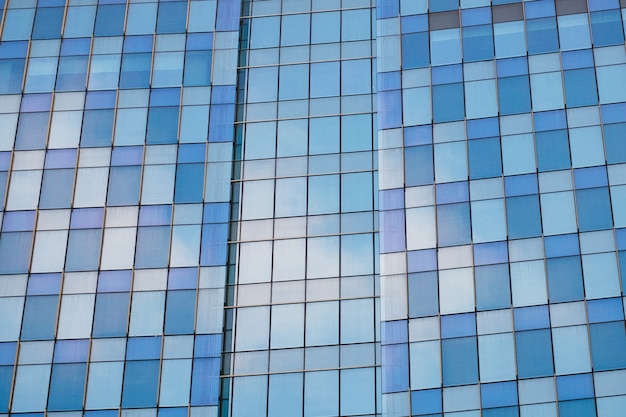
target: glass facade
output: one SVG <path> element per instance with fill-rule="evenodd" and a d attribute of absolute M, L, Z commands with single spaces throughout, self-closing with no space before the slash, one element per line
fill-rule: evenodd
<path fill-rule="evenodd" d="M 626 280 L 626 0 L 0 0 L 0 417 L 331 417 L 619 417 L 626 407 L 626 339 L 624 291 Z"/>

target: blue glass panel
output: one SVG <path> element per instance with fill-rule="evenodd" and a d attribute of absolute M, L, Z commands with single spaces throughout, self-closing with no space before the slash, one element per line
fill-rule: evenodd
<path fill-rule="evenodd" d="M 624 42 L 624 35 L 620 10 L 606 10 L 608 11 L 593 12 L 590 14 L 594 48 L 597 47 L 621 44 Z"/>
<path fill-rule="evenodd" d="M 426 125 L 424 126 L 405 127 L 403 130 L 404 134 L 404 143 L 406 147 L 417 145 L 423 145 L 432 144 L 432 125 Z"/>
<path fill-rule="evenodd" d="M 178 130 L 179 108 L 177 107 L 154 107 L 149 109 L 147 137 L 146 143 L 151 144 L 161 144 L 176 143 L 177 141 Z"/>
<path fill-rule="evenodd" d="M 441 316 L 441 338 L 449 338 L 471 336 L 476 336 L 476 317 L 474 313 L 468 313 L 464 314 L 460 314 Z"/>
<path fill-rule="evenodd" d="M 185 28 L 187 16 L 187 2 L 176 1 L 174 2 L 165 2 L 160 4 L 159 8 L 157 24 L 157 34 L 176 33 L 185 33 Z"/>
<path fill-rule="evenodd" d="M 176 181 L 174 202 L 178 203 L 182 203 L 201 202 L 204 189 L 204 164 L 178 164 L 176 172 Z"/>
<path fill-rule="evenodd" d="M 2 233 L 0 236 L 0 273 L 27 273 L 32 241 L 32 232 L 13 232 L 11 233 Z"/>
<path fill-rule="evenodd" d="M 126 5 L 99 5 L 97 12 L 94 34 L 97 36 L 116 36 L 123 35 L 124 24 L 125 22 Z"/>
<path fill-rule="evenodd" d="M 52 368 L 52 372 L 48 403 L 48 409 L 52 411 L 77 410 L 81 410 L 86 376 L 86 363 L 77 363 L 75 364 L 55 364 Z"/>
<path fill-rule="evenodd" d="M 437 252 L 433 249 L 434 250 L 411 251 L 407 253 L 408 261 L 408 272 L 414 272 L 433 271 L 437 269 Z"/>
<path fill-rule="evenodd" d="M 406 186 L 413 186 L 431 184 L 434 182 L 433 153 L 433 148 L 431 144 L 426 146 L 405 147 L 405 162 L 404 166 L 405 172 L 405 182 Z"/>
<path fill-rule="evenodd" d="M 15 94 L 21 92 L 22 81 L 25 64 L 25 59 L 0 59 L 0 94 Z"/>
<path fill-rule="evenodd" d="M 410 274 L 408 278 L 408 291 L 409 313 L 409 317 L 420 317 L 436 315 L 438 312 L 438 281 L 436 272 L 425 272 L 417 274 Z"/>
<path fill-rule="evenodd" d="M 491 25 L 480 25 L 482 26 L 464 27 L 463 32 L 463 46 L 464 60 L 467 62 L 493 59 L 494 55 L 493 33 Z"/>
<path fill-rule="evenodd" d="M 576 190 L 576 201 L 579 226 L 580 231 L 586 231 L 607 229 L 612 227 L 612 218 L 608 188 L 596 188 L 580 190 Z"/>
<path fill-rule="evenodd" d="M 595 323 L 613 321 L 624 320 L 624 310 L 621 298 L 610 298 L 612 299 L 590 300 L 587 301 L 587 308 L 589 323 Z"/>
<path fill-rule="evenodd" d="M 565 169 L 570 168 L 571 164 L 570 159 L 569 142 L 566 130 L 554 130 L 556 131 L 540 132 L 536 132 L 536 143 L 538 168 L 540 172 L 547 171 Z"/>
<path fill-rule="evenodd" d="M 548 279 L 548 287 L 550 300 L 554 302 L 561 302 L 579 300 L 583 300 L 584 294 L 581 261 L 579 256 L 573 256 L 569 257 L 548 259 L 546 263 Z"/>
<path fill-rule="evenodd" d="M 70 231 L 67 250 L 66 263 L 65 267 L 67 271 L 79 271 L 96 270 L 100 259 L 100 248 L 102 236 L 102 231 L 99 229 L 87 229 L 83 230 L 74 230 Z"/>
<path fill-rule="evenodd" d="M 394 345 L 388 345 L 382 346 L 382 389 L 383 393 L 387 393 L 405 391 L 408 389 L 409 382 L 408 365 L 408 346 L 405 344 L 398 344 Z"/>
<path fill-rule="evenodd" d="M 81 134 L 81 147 L 96 147 L 111 146 L 112 142 L 112 138 L 114 114 L 114 110 L 109 109 L 105 110 L 85 110 L 83 121 L 83 126 Z"/>
<path fill-rule="evenodd" d="M 61 28 L 63 20 L 64 8 L 60 7 L 45 8 L 39 7 L 36 12 L 32 36 L 32 39 L 55 39 L 60 37 Z"/>
<path fill-rule="evenodd" d="M 138 227 L 136 251 L 135 264 L 136 268 L 159 268 L 168 266 L 170 235 L 170 228 L 167 226 L 161 226 L 157 227 Z"/>
<path fill-rule="evenodd" d="M 561 376 L 557 378 L 557 390 L 559 401 L 586 398 L 591 398 L 594 396 L 593 379 L 591 374 L 578 374 L 580 375 Z"/>
<path fill-rule="evenodd" d="M 537 330 L 520 332 L 516 332 L 516 351 L 518 370 L 518 376 L 521 378 L 528 378 L 546 376 L 553 374 L 552 346 L 551 339 L 550 330 Z"/>
<path fill-rule="evenodd" d="M 437 231 L 438 237 L 438 242 L 440 246 L 451 246 L 465 244 L 469 243 L 471 238 L 470 216 L 469 209 L 469 204 L 465 203 L 453 204 L 437 206 L 437 221 L 438 227 Z"/>
<path fill-rule="evenodd" d="M 626 368 L 626 333 L 623 322 L 609 323 L 595 324 L 590 325 L 590 335 L 592 351 L 593 369 L 597 371 Z"/>
<path fill-rule="evenodd" d="M 61 274 L 34 274 L 29 277 L 27 291 L 27 295 L 50 295 L 59 294 L 61 286 Z"/>
<path fill-rule="evenodd" d="M 0 343 L 0 365 L 13 365 L 16 359 L 17 343 L 15 342 L 6 342 L 4 343 Z"/>
<path fill-rule="evenodd" d="M 519 76 L 517 77 L 498 78 L 498 94 L 501 114 L 505 115 L 522 113 L 530 111 L 530 90 L 528 76 Z"/>
<path fill-rule="evenodd" d="M 558 38 L 557 27 L 555 18 L 545 18 L 541 19 L 526 20 L 526 25 L 529 54 L 540 54 L 552 52 L 557 52 L 559 43 Z"/>
<path fill-rule="evenodd" d="M 514 311 L 514 323 L 516 331 L 530 330 L 550 327 L 549 311 L 547 306 L 532 306 L 534 307 L 516 308 Z"/>
<path fill-rule="evenodd" d="M 126 360 L 159 359 L 161 352 L 161 341 L 162 339 L 159 335 L 154 337 L 136 337 L 128 338 L 127 350 L 126 355 Z"/>
<path fill-rule="evenodd" d="M 529 196 L 506 198 L 508 232 L 509 238 L 521 238 L 532 237 L 541 235 L 541 223 L 538 197 L 534 195 Z"/>
<path fill-rule="evenodd" d="M 503 383 L 487 384 L 482 384 L 481 386 L 482 408 L 491 408 L 515 405 L 518 403 L 517 386 L 516 382 L 501 382 Z"/>
<path fill-rule="evenodd" d="M 228 224 L 209 224 L 203 226 L 202 231 L 201 253 L 200 264 L 204 266 L 222 265 L 226 262 L 228 233 Z"/>
<path fill-rule="evenodd" d="M 454 183 L 438 184 L 436 187 L 436 204 L 447 204 L 451 203 L 464 202 L 469 200 L 469 190 L 467 182 L 458 182 Z"/>
<path fill-rule="evenodd" d="M 220 380 L 219 377 L 219 371 L 220 358 L 208 358 L 206 359 L 195 359 L 193 362 L 193 368 L 191 394 L 191 405 L 217 405 Z"/>
<path fill-rule="evenodd" d="M 147 88 L 150 84 L 150 76 L 152 60 L 152 53 L 134 53 L 123 55 L 119 86 L 122 88 Z"/>
<path fill-rule="evenodd" d="M 468 144 L 470 179 L 480 179 L 501 176 L 502 172 L 500 138 L 488 138 L 490 139 L 471 140 Z"/>
<path fill-rule="evenodd" d="M 27 231 L 31 231 L 34 229 L 35 221 L 35 211 L 17 211 L 15 212 L 7 212 L 4 216 L 2 227 L 2 232 Z"/>
<path fill-rule="evenodd" d="M 559 402 L 558 406 L 559 410 L 559 417 L 593 417 L 597 416 L 596 411 L 595 403 L 593 399 L 589 399 L 587 400 L 581 400 L 567 401 Z"/>
<path fill-rule="evenodd" d="M 99 292 L 125 292 L 130 291 L 131 285 L 131 280 L 132 276 L 131 271 L 103 271 L 99 274 L 97 290 Z"/>
<path fill-rule="evenodd" d="M 56 326 L 56 320 L 58 304 L 58 296 L 54 295 L 52 296 L 38 296 L 26 297 L 26 301 L 22 326 L 21 340 L 42 340 L 53 339 Z"/>
<path fill-rule="evenodd" d="M 387 321 L 381 323 L 381 343 L 385 345 L 401 343 L 408 343 L 408 324 L 406 320 L 396 320 L 394 321 Z"/>
<path fill-rule="evenodd" d="M 507 264 L 500 264 L 498 265 L 475 267 L 476 301 L 478 310 L 488 310 L 502 308 L 508 308 L 511 304 L 510 282 L 509 275 L 509 269 Z"/>
<path fill-rule="evenodd" d="M 626 123 L 620 123 L 618 124 L 612 124 L 604 125 L 604 140 L 606 151 L 606 159 L 609 164 L 621 163 L 626 162 L 626 139 Z"/>
<path fill-rule="evenodd" d="M 474 244 L 473 248 L 474 250 L 474 265 L 478 266 L 481 265 L 485 265 L 501 263 L 506 263 L 508 260 L 508 247 L 506 242 L 491 242 L 493 243 L 478 244 Z"/>
<path fill-rule="evenodd" d="M 477 383 L 478 379 L 478 370 L 477 341 L 475 337 L 466 337 L 468 338 L 448 339 L 442 340 L 442 362 L 443 382 L 444 386 L 448 386 Z"/>
<path fill-rule="evenodd" d="M 211 84 L 211 75 L 212 51 L 192 51 L 185 54 L 184 83 L 185 86 L 202 86 Z"/>
<path fill-rule="evenodd" d="M 97 295 L 94 318 L 93 331 L 93 337 L 107 337 L 126 336 L 130 297 L 129 293 L 102 293 Z"/>
<path fill-rule="evenodd" d="M 430 390 L 412 391 L 411 394 L 412 414 L 416 415 L 421 415 L 440 412 L 442 411 L 442 393 L 441 389 L 434 389 Z"/>
<path fill-rule="evenodd" d="M 218 358 L 221 356 L 222 346 L 222 334 L 210 334 L 208 335 L 197 335 L 194 346 L 194 358 L 204 357 Z"/>
<path fill-rule="evenodd" d="M 197 268 L 171 268 L 169 272 L 168 281 L 168 289 L 195 289 L 197 286 L 197 277 L 198 273 Z"/>
<path fill-rule="evenodd" d="M 72 213 L 70 225 L 70 229 L 97 228 L 102 227 L 103 223 L 104 213 L 104 209 L 100 208 L 87 208 L 85 209 L 74 209 Z"/>
<path fill-rule="evenodd" d="M 156 407 L 157 401 L 157 392 L 159 377 L 159 360 L 149 360 L 145 361 L 127 361 L 124 373 L 124 383 L 122 399 L 122 407 L 133 408 Z"/>
<path fill-rule="evenodd" d="M 112 167 L 110 173 L 107 202 L 108 206 L 117 206 L 134 205 L 138 204 L 139 199 L 139 195 L 141 175 L 141 166 L 127 166 L 123 167 Z"/>
<path fill-rule="evenodd" d="M 458 120 L 462 120 L 464 117 L 464 91 L 463 84 L 459 83 L 454 84 L 438 85 L 432 87 L 433 101 L 433 118 L 435 123 L 444 122 L 448 122 Z"/>
<path fill-rule="evenodd" d="M 546 258 L 575 255 L 580 255 L 578 236 L 575 234 L 568 235 L 550 236 L 544 238 L 545 244 Z"/>
<path fill-rule="evenodd" d="M 56 363 L 64 363 L 87 362 L 89 351 L 89 339 L 79 339 L 77 340 L 60 340 L 56 341 L 53 361 Z"/>
<path fill-rule="evenodd" d="M 0 366 L 0 412 L 8 412 L 8 408 L 10 397 L 14 368 L 13 366 Z"/>
<path fill-rule="evenodd" d="M 420 68 L 427 67 L 429 64 L 430 51 L 429 46 L 429 37 L 427 32 L 423 32 L 419 33 L 402 34 L 402 63 L 403 69 Z"/>
<path fill-rule="evenodd" d="M 598 103 L 597 83 L 596 79 L 595 72 L 592 68 L 586 68 L 584 69 L 580 69 L 564 71 L 564 80 L 566 103 L 568 107 L 574 107 L 594 105 Z"/>
<path fill-rule="evenodd" d="M 193 333 L 194 329 L 196 290 L 180 290 L 178 291 L 168 291 L 166 304 L 165 331 L 166 334 L 189 334 Z"/>

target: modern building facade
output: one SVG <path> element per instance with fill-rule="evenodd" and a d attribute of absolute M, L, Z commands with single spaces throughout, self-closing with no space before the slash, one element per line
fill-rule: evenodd
<path fill-rule="evenodd" d="M 617 0 L 38 0 L 0 0 L 0 204 L 0 416 L 125 417 L 387 416 L 392 417 L 617 417 L 626 409 L 626 335 L 623 292 L 626 251 L 626 2 Z"/>

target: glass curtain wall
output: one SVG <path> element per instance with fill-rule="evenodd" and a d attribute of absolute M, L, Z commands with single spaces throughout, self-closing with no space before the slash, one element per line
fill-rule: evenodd
<path fill-rule="evenodd" d="M 237 0 L 150 1 L 140 0 L 1 0 L 0 83 L 0 318 L 0 415 L 25 415 L 102 416 L 218 416 L 219 382 L 232 161 L 237 51 L 240 5 Z"/>
<path fill-rule="evenodd" d="M 379 160 L 383 406 L 388 416 L 598 416 L 620 416 L 626 403 L 626 340 L 623 297 L 626 239 L 626 128 L 626 53 L 624 47 L 625 3 L 614 0 L 492 0 L 380 0 L 377 7 Z"/>
<path fill-rule="evenodd" d="M 378 234 L 376 148 L 372 135 L 376 128 L 374 85 L 374 5 L 368 0 L 268 0 L 244 2 L 240 54 L 237 134 L 240 144 L 234 195 L 238 203 L 238 223 L 233 238 L 232 285 L 229 289 L 228 323 L 234 325 L 228 374 L 231 385 L 231 413 L 232 417 L 275 416 L 374 416 L 380 414 L 378 352 Z"/>

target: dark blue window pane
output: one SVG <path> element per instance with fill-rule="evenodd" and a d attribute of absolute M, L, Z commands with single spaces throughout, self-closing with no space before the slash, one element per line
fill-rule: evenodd
<path fill-rule="evenodd" d="M 529 54 L 540 54 L 552 52 L 556 52 L 558 49 L 558 38 L 556 20 L 555 18 L 545 18 L 541 19 L 526 20 L 526 24 Z"/>
<path fill-rule="evenodd" d="M 538 197 L 534 195 L 529 196 L 506 198 L 507 221 L 509 238 L 515 239 L 520 238 L 532 237 L 541 235 L 541 221 Z"/>
<path fill-rule="evenodd" d="M 40 340 L 53 339 L 55 331 L 56 319 L 58 303 L 58 296 L 54 295 L 52 296 L 34 296 L 26 298 L 21 337 L 22 340 Z"/>
<path fill-rule="evenodd" d="M 405 147 L 405 162 L 404 166 L 405 170 L 405 182 L 406 186 L 412 186 L 432 184 L 434 181 L 433 154 L 433 148 L 431 144 L 426 146 L 410 147 Z"/>
<path fill-rule="evenodd" d="M 442 396 L 441 389 L 433 389 L 429 390 L 411 391 L 411 397 L 412 413 L 415 415 L 421 415 L 440 412 L 442 411 Z"/>
<path fill-rule="evenodd" d="M 622 285 L 622 292 L 625 293 L 626 291 L 626 251 L 621 251 L 618 253 L 620 268 L 620 273 Z"/>
<path fill-rule="evenodd" d="M 13 376 L 13 366 L 0 366 L 0 411 L 5 413 L 8 411 L 8 407 L 10 396 L 12 382 Z"/>
<path fill-rule="evenodd" d="M 107 205 L 114 206 L 134 205 L 138 204 L 140 184 L 141 174 L 141 166 L 126 166 L 122 167 L 111 167 L 108 189 Z"/>
<path fill-rule="evenodd" d="M 594 105 L 598 103 L 597 86 L 594 68 L 581 69 L 564 71 L 564 80 L 566 101 L 567 107 L 576 107 Z"/>
<path fill-rule="evenodd" d="M 607 229 L 612 228 L 612 218 L 610 201 L 608 188 L 604 187 L 602 188 L 597 188 L 578 190 L 576 192 L 576 202 L 579 227 L 580 231 L 587 231 Z"/>
<path fill-rule="evenodd" d="M 593 367 L 594 371 L 599 371 L 626 368 L 626 334 L 623 321 L 610 323 L 594 324 L 590 325 L 590 333 Z"/>
<path fill-rule="evenodd" d="M 586 400 L 564 401 L 559 401 L 559 417 L 596 417 L 596 410 L 595 403 L 593 399 L 588 399 Z"/>
<path fill-rule="evenodd" d="M 157 26 L 157 34 L 174 33 L 184 33 L 185 29 L 187 14 L 187 2 L 177 1 L 179 2 L 162 2 L 159 7 Z"/>
<path fill-rule="evenodd" d="M 433 118 L 435 122 L 446 122 L 458 120 L 462 120 L 464 117 L 464 89 L 462 83 L 454 83 L 456 84 L 438 85 L 432 87 L 433 97 Z"/>
<path fill-rule="evenodd" d="M 523 113 L 530 111 L 530 90 L 528 76 L 518 76 L 516 77 L 498 78 L 498 92 L 500 109 L 500 113 L 504 115 Z"/>
<path fill-rule="evenodd" d="M 0 94 L 15 94 L 21 92 L 22 82 L 25 64 L 25 59 L 0 59 Z"/>
<path fill-rule="evenodd" d="M 134 53 L 132 54 L 124 54 L 123 56 L 120 79 L 120 88 L 145 88 L 149 87 L 150 81 L 150 75 L 152 59 L 152 53 Z"/>
<path fill-rule="evenodd" d="M 48 126 L 49 112 L 37 112 L 33 113 L 21 113 L 18 126 L 15 145 L 15 149 L 22 150 L 26 150 L 45 149 L 45 145 L 48 133 Z"/>
<path fill-rule="evenodd" d="M 478 380 L 478 370 L 477 341 L 475 337 L 466 337 L 468 338 L 448 339 L 442 340 L 442 362 L 443 382 L 444 386 L 468 384 L 476 383 Z"/>
<path fill-rule="evenodd" d="M 517 405 L 518 401 L 517 388 L 517 384 L 514 382 L 501 382 L 503 383 L 485 384 L 481 385 L 482 408 L 493 408 L 513 405 Z M 508 413 L 504 413 L 505 417 L 509 415 Z M 494 415 L 500 415 L 499 413 Z"/>
<path fill-rule="evenodd" d="M 202 231 L 201 257 L 200 261 L 202 266 L 212 266 L 223 265 L 225 261 L 226 263 L 228 231 L 228 224 L 209 224 L 203 226 Z"/>
<path fill-rule="evenodd" d="M 194 327 L 196 290 L 183 291 L 168 291 L 166 307 L 165 330 L 165 334 L 189 334 L 193 333 Z"/>
<path fill-rule="evenodd" d="M 463 29 L 463 54 L 464 60 L 468 62 L 493 59 L 494 53 L 492 25 L 482 25 L 480 26 L 467 27 Z"/>
<path fill-rule="evenodd" d="M 191 405 L 218 405 L 219 379 L 219 374 L 220 358 L 208 358 L 206 359 L 195 359 L 193 362 L 193 368 L 191 394 Z"/>
<path fill-rule="evenodd" d="M 382 346 L 382 389 L 383 393 L 387 393 L 405 391 L 408 389 L 409 382 L 408 367 L 408 346 L 405 344 L 398 344 L 394 345 L 388 345 Z"/>
<path fill-rule="evenodd" d="M 116 36 L 123 35 L 124 21 L 125 19 L 126 5 L 100 5 L 97 11 L 95 28 L 94 33 L 97 36 Z"/>
<path fill-rule="evenodd" d="M 124 383 L 122 399 L 122 407 L 135 408 L 156 407 L 157 397 L 157 391 L 159 379 L 159 360 L 150 360 L 146 361 L 127 361 L 124 374 Z"/>
<path fill-rule="evenodd" d="M 554 302 L 561 302 L 579 300 L 584 299 L 584 294 L 582 276 L 582 270 L 579 256 L 548 259 L 547 263 L 548 285 L 550 300 Z"/>
<path fill-rule="evenodd" d="M 94 319 L 93 330 L 93 337 L 108 337 L 125 336 L 127 327 L 129 301 L 130 299 L 129 293 L 102 293 L 97 295 Z"/>
<path fill-rule="evenodd" d="M 23 273 L 27 272 L 30 259 L 32 236 L 32 232 L 18 232 L 16 233 L 2 233 L 0 236 L 0 273 L 8 274 L 17 273 Z"/>
<path fill-rule="evenodd" d="M 606 151 L 607 162 L 610 164 L 626 162 L 626 123 L 604 125 L 604 140 Z"/>
<path fill-rule="evenodd" d="M 429 63 L 430 52 L 429 47 L 429 39 L 427 31 L 420 33 L 402 34 L 402 65 L 403 69 L 420 68 L 427 67 Z"/>
<path fill-rule="evenodd" d="M 518 376 L 521 378 L 528 378 L 546 376 L 553 374 L 553 368 L 551 339 L 550 330 L 538 330 L 519 332 L 515 333 L 516 339 L 516 350 L 518 369 Z"/>
<path fill-rule="evenodd" d="M 476 298 L 477 308 L 480 310 L 488 310 L 511 307 L 511 301 L 509 271 L 507 264 L 494 265 L 477 267 L 475 268 Z"/>
<path fill-rule="evenodd" d="M 502 171 L 500 141 L 499 137 L 486 139 L 472 140 L 468 142 L 469 163 L 470 175 L 470 179 L 477 179 L 501 176 Z"/>
<path fill-rule="evenodd" d="M 52 369 L 48 405 L 48 409 L 56 411 L 73 410 L 81 410 L 86 376 L 86 363 L 75 363 L 73 364 L 55 364 Z"/>
<path fill-rule="evenodd" d="M 409 316 L 410 318 L 437 315 L 438 311 L 438 281 L 436 272 L 427 272 L 418 274 L 410 274 L 408 281 Z"/>
<path fill-rule="evenodd" d="M 624 35 L 620 10 L 608 10 L 608 11 L 591 12 L 591 23 L 594 47 L 623 44 L 624 40 Z"/>
<path fill-rule="evenodd" d="M 210 85 L 211 77 L 211 71 L 212 51 L 191 51 L 186 53 L 185 57 L 184 80 L 184 86 L 199 86 Z"/>
<path fill-rule="evenodd" d="M 178 107 L 157 107 L 150 109 L 148 118 L 147 143 L 150 144 L 162 144 L 177 143 L 178 123 L 179 111 Z"/>
<path fill-rule="evenodd" d="M 45 8 L 39 7 L 36 12 L 32 37 L 34 39 L 47 39 L 60 38 L 60 34 L 64 11 L 64 7 Z"/>
<path fill-rule="evenodd" d="M 433 12 L 445 11 L 450 10 L 454 10 L 458 9 L 459 5 L 459 4 L 458 0 L 439 0 L 431 2 L 430 7 L 430 11 Z"/>
<path fill-rule="evenodd" d="M 569 142 L 566 130 L 555 130 L 557 131 L 539 132 L 536 133 L 536 138 L 537 156 L 538 168 L 540 172 L 564 169 L 568 169 L 571 165 L 570 161 Z"/>
<path fill-rule="evenodd" d="M 204 164 L 178 164 L 177 168 L 176 177 L 175 197 L 174 199 L 176 203 L 182 203 L 201 202 L 204 188 Z"/>

